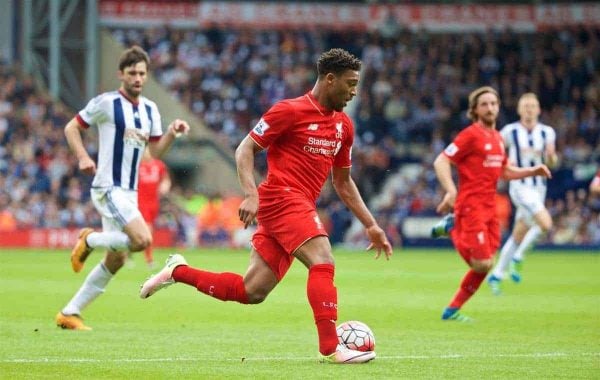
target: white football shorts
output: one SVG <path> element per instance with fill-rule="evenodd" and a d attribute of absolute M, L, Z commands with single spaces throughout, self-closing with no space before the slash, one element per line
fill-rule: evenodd
<path fill-rule="evenodd" d="M 545 201 L 546 191 L 545 187 L 515 186 L 511 186 L 509 190 L 509 194 L 512 201 L 516 208 L 515 220 L 523 220 L 527 225 L 532 226 L 535 222 L 534 215 L 545 209 Z"/>
<path fill-rule="evenodd" d="M 142 216 L 138 208 L 138 198 L 137 191 L 125 189 L 118 187 L 110 188 L 91 188 L 91 198 L 95 207 L 102 217 L 103 231 L 122 231 L 125 226 L 135 219 Z"/>

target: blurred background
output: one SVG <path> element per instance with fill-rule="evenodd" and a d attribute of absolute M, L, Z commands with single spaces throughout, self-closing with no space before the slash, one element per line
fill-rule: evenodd
<path fill-rule="evenodd" d="M 548 184 L 547 206 L 554 219 L 555 229 L 540 242 L 542 247 L 563 247 L 600 251 L 600 199 L 590 198 L 587 187 L 600 165 L 600 4 L 593 2 L 484 2 L 391 2 L 365 1 L 293 2 L 53 0 L 3 0 L 0 16 L 0 247 L 70 247 L 82 226 L 100 227 L 100 219 L 89 198 L 90 178 L 78 172 L 76 159 L 67 148 L 63 126 L 96 94 L 117 89 L 117 60 L 124 47 L 140 45 L 151 55 L 151 78 L 143 93 L 158 104 L 165 124 L 176 117 L 187 119 L 194 128 L 189 138 L 179 140 L 165 159 L 175 186 L 162 200 L 155 236 L 155 246 L 247 246 L 252 230 L 244 230 L 237 219 L 240 194 L 232 151 L 272 104 L 284 98 L 299 96 L 312 88 L 316 79 L 315 63 L 320 53 L 334 47 L 345 48 L 363 60 L 359 95 L 346 109 L 356 126 L 352 174 L 366 201 L 395 245 L 420 246 L 448 245 L 449 241 L 428 239 L 431 226 L 438 218 L 434 207 L 443 198 L 432 168 L 433 159 L 468 122 L 466 115 L 468 92 L 487 84 L 499 90 L 502 102 L 499 127 L 518 119 L 516 103 L 522 93 L 532 91 L 539 95 L 542 108 L 541 121 L 555 128 L 560 162 Z M 317 204 L 333 244 L 362 249 L 366 246 L 364 231 L 327 184 Z M 510 231 L 513 212 L 504 182 L 498 188 L 498 209 L 504 236 Z M 97 150 L 96 131 L 92 128 L 84 134 L 88 150 L 93 156 Z M 257 179 L 266 172 L 263 155 L 257 161 Z"/>

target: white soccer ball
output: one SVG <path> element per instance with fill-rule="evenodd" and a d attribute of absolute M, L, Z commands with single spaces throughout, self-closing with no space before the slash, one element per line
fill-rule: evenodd
<path fill-rule="evenodd" d="M 336 329 L 339 343 L 344 344 L 347 348 L 364 352 L 367 351 L 374 351 L 375 347 L 375 338 L 372 331 L 365 323 L 358 321 L 348 321 L 340 324 Z"/>

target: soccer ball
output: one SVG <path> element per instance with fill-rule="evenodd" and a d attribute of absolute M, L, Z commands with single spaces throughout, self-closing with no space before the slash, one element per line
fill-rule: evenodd
<path fill-rule="evenodd" d="M 340 324 L 336 329 L 339 343 L 344 344 L 347 348 L 364 352 L 367 351 L 374 351 L 375 345 L 375 339 L 372 331 L 367 325 L 359 321 L 348 321 Z"/>

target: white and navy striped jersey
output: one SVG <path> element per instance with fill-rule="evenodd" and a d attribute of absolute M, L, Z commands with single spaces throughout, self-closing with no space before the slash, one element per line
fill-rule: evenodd
<path fill-rule="evenodd" d="M 545 163 L 545 152 L 548 144 L 555 144 L 556 136 L 554 129 L 547 125 L 539 123 L 530 131 L 519 122 L 515 122 L 507 125 L 500 131 L 511 163 L 519 167 L 531 167 Z M 536 176 L 510 181 L 509 187 L 520 186 L 546 187 L 546 179 L 540 176 Z"/>
<path fill-rule="evenodd" d="M 92 184 L 93 188 L 118 187 L 133 190 L 137 190 L 139 164 L 148 141 L 159 139 L 162 135 L 161 118 L 156 104 L 144 97 L 140 97 L 138 103 L 134 103 L 122 93 L 118 91 L 114 91 L 101 94 L 93 99 L 75 116 L 79 123 L 86 128 L 94 124 L 98 127 L 99 148 L 96 174 Z"/>

